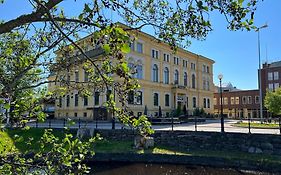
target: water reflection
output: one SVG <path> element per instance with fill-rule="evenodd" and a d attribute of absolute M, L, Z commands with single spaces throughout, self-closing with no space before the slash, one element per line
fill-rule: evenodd
<path fill-rule="evenodd" d="M 199 166 L 183 165 L 160 164 L 152 164 L 136 163 L 132 164 L 124 163 L 95 163 L 94 167 L 93 168 L 93 175 L 269 175 L 269 173 L 243 171 L 232 169 L 216 168 Z"/>

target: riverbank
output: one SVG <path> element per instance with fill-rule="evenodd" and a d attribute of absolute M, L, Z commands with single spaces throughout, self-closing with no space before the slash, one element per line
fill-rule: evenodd
<path fill-rule="evenodd" d="M 197 166 L 212 167 L 226 169 L 230 168 L 239 170 L 244 171 L 264 172 L 267 173 L 280 173 L 281 171 L 280 163 L 270 163 L 266 161 L 261 160 L 257 161 L 253 161 L 242 159 L 230 159 L 219 157 L 194 156 L 180 155 L 156 154 L 151 154 L 147 153 L 143 154 L 125 153 L 98 153 L 91 159 L 89 159 L 89 164 L 95 164 L 95 162 L 104 162 L 105 164 L 110 163 L 118 162 L 129 163 L 139 163 L 162 164 L 185 165 L 193 166 Z"/>
<path fill-rule="evenodd" d="M 88 160 L 91 162 L 105 162 L 105 164 L 112 162 L 135 163 L 169 164 L 182 164 L 196 166 L 208 166 L 219 168 L 231 168 L 239 170 L 248 170 L 262 172 L 281 173 L 281 158 L 278 156 L 262 154 L 256 154 L 246 153 L 235 151 L 224 151 L 204 150 L 200 149 L 196 150 L 192 149 L 188 150 L 187 149 L 183 150 L 179 149 L 179 148 L 157 145 L 153 148 L 148 149 L 144 150 L 143 149 L 139 150 L 133 148 L 133 141 L 110 141 L 108 140 L 106 141 L 97 142 L 95 147 L 96 155 Z"/>

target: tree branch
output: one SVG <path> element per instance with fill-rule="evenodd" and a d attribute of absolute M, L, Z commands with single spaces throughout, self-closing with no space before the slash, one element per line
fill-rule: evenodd
<path fill-rule="evenodd" d="M 47 12 L 58 4 L 62 2 L 64 0 L 49 0 L 44 6 L 40 6 L 36 11 L 26 15 L 22 15 L 17 18 L 6 22 L 2 24 L 0 24 L 0 34 L 7 33 L 16 28 L 29 23 L 36 22 L 40 21 L 40 20 Z"/>

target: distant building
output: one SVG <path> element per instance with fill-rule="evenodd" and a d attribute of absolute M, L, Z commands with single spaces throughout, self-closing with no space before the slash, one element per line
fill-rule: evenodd
<path fill-rule="evenodd" d="M 279 76 L 281 73 L 281 61 L 277 61 L 277 62 L 268 63 L 264 63 L 261 70 L 261 78 L 262 92 L 262 96 L 263 102 L 266 95 L 267 90 L 269 91 L 273 91 L 278 88 L 280 87 L 281 81 L 280 76 Z M 264 115 L 267 116 L 269 115 L 263 105 Z"/>
<path fill-rule="evenodd" d="M 228 117 L 231 118 L 255 118 L 259 117 L 259 90 L 242 90 L 238 89 L 235 87 L 233 87 L 231 83 L 229 83 L 222 87 L 222 94 L 223 114 Z M 214 108 L 214 114 L 220 114 L 221 110 L 221 104 L 220 87 L 215 87 L 216 91 L 214 94 L 214 102 L 213 100 Z"/>

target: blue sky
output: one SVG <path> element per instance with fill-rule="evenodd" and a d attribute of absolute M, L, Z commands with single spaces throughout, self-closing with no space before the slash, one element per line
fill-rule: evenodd
<path fill-rule="evenodd" d="M 229 31 L 226 27 L 227 25 L 223 15 L 213 14 L 211 18 L 214 30 L 209 34 L 205 41 L 199 41 L 193 40 L 191 45 L 188 50 L 198 54 L 203 55 L 212 59 L 216 62 L 214 65 L 214 83 L 218 84 L 217 74 L 221 73 L 224 75 L 223 82 L 225 83 L 230 82 L 239 89 L 257 89 L 258 50 L 257 41 L 257 33 L 253 31 L 248 32 L 246 31 Z M 281 0 L 265 0 L 259 3 L 255 18 L 255 23 L 257 27 L 267 23 L 269 27 L 261 30 L 261 61 L 265 63 L 266 59 L 269 62 L 281 60 L 281 14 L 280 10 L 281 4 Z M 28 0 L 6 0 L 5 3 L 0 5 L 0 19 L 8 20 L 14 18 L 23 13 L 31 12 L 31 7 L 27 5 Z M 77 3 L 73 4 L 74 0 L 66 0 L 64 4 L 66 12 L 74 13 L 80 11 L 82 6 Z M 113 18 L 117 20 L 119 18 Z"/>

